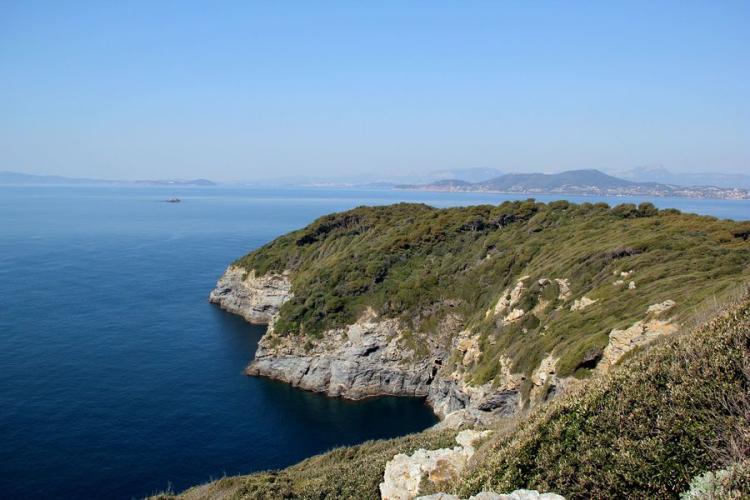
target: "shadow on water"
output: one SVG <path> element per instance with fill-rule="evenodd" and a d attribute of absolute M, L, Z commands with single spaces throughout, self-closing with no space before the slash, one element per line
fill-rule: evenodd
<path fill-rule="evenodd" d="M 373 439 L 389 438 L 423 430 L 437 422 L 437 418 L 426 404 L 424 398 L 384 396 L 355 401 L 339 398 L 332 398 L 322 394 L 296 388 L 286 383 L 262 377 L 244 376 L 244 369 L 254 356 L 258 342 L 266 330 L 265 326 L 249 324 L 240 317 L 214 307 L 214 314 L 227 349 L 232 355 L 239 371 L 243 373 L 242 390 L 252 392 L 255 419 L 274 421 L 273 438 L 260 440 L 274 446 L 287 445 L 285 464 L 313 455 L 337 446 L 350 445 Z"/>

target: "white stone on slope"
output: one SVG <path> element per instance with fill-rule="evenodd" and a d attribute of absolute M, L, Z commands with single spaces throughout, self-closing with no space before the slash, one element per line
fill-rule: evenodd
<path fill-rule="evenodd" d="M 579 299 L 575 300 L 570 309 L 572 311 L 577 311 L 582 310 L 593 304 L 597 302 L 598 299 L 591 299 L 585 296 L 584 296 Z"/>
<path fill-rule="evenodd" d="M 480 439 L 490 434 L 490 431 L 463 430 L 456 437 L 457 446 L 453 448 L 445 448 L 434 450 L 419 449 L 411 455 L 398 454 L 386 464 L 383 482 L 380 485 L 381 498 L 385 500 L 412 500 L 420 493 L 420 487 L 425 480 L 437 485 L 459 478 L 469 460 L 475 451 L 473 445 Z"/>

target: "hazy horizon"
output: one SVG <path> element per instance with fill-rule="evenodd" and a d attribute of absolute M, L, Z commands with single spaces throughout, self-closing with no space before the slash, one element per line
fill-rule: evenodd
<path fill-rule="evenodd" d="M 49 175 L 111 179 L 205 178 L 226 182 L 302 177 L 331 178 L 378 175 L 384 179 L 473 167 L 494 168 L 504 172 L 547 172 L 591 168 L 614 173 L 644 166 L 661 167 L 676 173 L 750 172 L 750 4 L 739 2 L 586 4 L 518 4 L 438 2 L 407 2 L 296 4 L 227 3 L 213 9 L 201 4 L 136 2 L 115 4 L 5 2 L 0 7 L 0 170 Z"/>

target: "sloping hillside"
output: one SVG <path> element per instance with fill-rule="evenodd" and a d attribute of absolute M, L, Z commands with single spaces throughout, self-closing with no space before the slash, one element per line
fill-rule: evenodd
<path fill-rule="evenodd" d="M 691 315 L 696 305 L 708 298 L 716 298 L 750 277 L 750 225 L 655 208 L 652 204 L 609 206 L 603 204 L 537 203 L 533 200 L 445 210 L 413 204 L 361 208 L 320 218 L 306 228 L 287 234 L 235 262 L 212 294 L 212 300 L 248 319 L 272 323 L 248 372 L 278 378 L 307 389 L 353 398 L 387 394 L 426 396 L 441 417 L 462 409 L 498 414 L 516 413 L 571 387 L 595 371 L 604 371 L 630 350 L 657 337 L 674 333 Z"/>
<path fill-rule="evenodd" d="M 660 340 L 635 352 L 608 373 L 588 383 L 585 389 L 562 397 L 552 405 L 535 411 L 527 421 L 501 421 L 495 428 L 495 435 L 477 451 L 466 475 L 442 485 L 444 491 L 455 491 L 466 496 L 483 490 L 508 491 L 524 487 L 560 493 L 569 498 L 675 498 L 692 487 L 696 498 L 730 498 L 746 498 L 750 493 L 748 458 L 750 451 L 750 299 L 746 294 L 740 302 L 696 329 Z M 343 448 L 315 457 L 284 470 L 227 478 L 186 491 L 181 499 L 215 498 L 252 499 L 261 498 L 379 498 L 378 485 L 382 480 L 386 462 L 398 453 L 412 453 L 418 448 L 432 449 L 451 446 L 454 431 L 429 431 L 413 436 Z M 701 496 L 700 492 L 711 491 L 719 496 Z M 728 467 L 728 472 L 703 474 Z"/>

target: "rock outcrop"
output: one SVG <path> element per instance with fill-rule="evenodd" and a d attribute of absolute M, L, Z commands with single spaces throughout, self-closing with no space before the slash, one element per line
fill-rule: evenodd
<path fill-rule="evenodd" d="M 385 395 L 426 397 L 427 402 L 444 422 L 445 427 L 457 428 L 476 425 L 486 425 L 496 417 L 515 413 L 521 409 L 520 386 L 522 377 L 507 373 L 508 384 L 498 387 L 487 384 L 477 387 L 471 386 L 457 372 L 447 373 L 444 365 L 454 348 L 463 353 L 463 362 L 468 365 L 476 361 L 480 353 L 477 336 L 467 330 L 456 332 L 451 330 L 457 322 L 448 320 L 442 335 L 421 336 L 410 331 L 396 319 L 381 318 L 370 308 L 354 323 L 343 328 L 328 330 L 313 342 L 296 335 L 280 335 L 273 331 L 273 324 L 283 303 L 292 298 L 291 279 L 289 272 L 258 276 L 239 267 L 230 266 L 210 294 L 210 301 L 252 323 L 269 325 L 269 329 L 260 341 L 254 358 L 246 370 L 247 375 L 269 377 L 306 390 L 324 393 L 329 396 L 356 399 Z M 519 280 L 513 299 L 518 299 L 523 290 L 523 280 Z M 446 337 L 454 338 L 452 342 L 445 341 Z"/>
<path fill-rule="evenodd" d="M 434 450 L 419 449 L 411 455 L 399 454 L 395 456 L 386 464 L 383 481 L 380 485 L 381 499 L 386 500 L 410 500 L 415 498 L 426 488 L 439 487 L 459 478 L 465 468 L 468 461 L 475 453 L 474 444 L 489 435 L 492 431 L 463 430 L 456 437 L 457 446 L 453 448 L 445 448 Z"/>
<path fill-rule="evenodd" d="M 260 375 L 284 381 L 294 386 L 328 395 L 357 399 L 381 395 L 427 396 L 442 361 L 448 355 L 431 339 L 423 339 L 421 346 L 428 352 L 418 355 L 404 336 L 398 320 L 378 318 L 372 310 L 368 310 L 357 322 L 344 328 L 327 331 L 313 343 L 302 343 L 297 335 L 281 336 L 270 330 L 261 340 L 254 359 L 246 371 L 250 375 Z"/>
<path fill-rule="evenodd" d="M 609 335 L 609 342 L 603 351 L 602 358 L 597 367 L 598 372 L 605 371 L 617 362 L 623 355 L 637 347 L 647 344 L 659 337 L 674 333 L 677 329 L 677 325 L 670 319 L 660 319 L 656 317 L 674 308 L 675 302 L 671 300 L 667 300 L 661 303 L 655 304 L 648 307 L 646 313 L 647 318 L 636 322 L 631 326 L 625 329 L 613 329 Z"/>
<path fill-rule="evenodd" d="M 547 400 L 565 390 L 575 381 L 557 376 L 555 367 L 557 360 L 550 353 L 532 373 L 528 401 L 522 401 L 522 387 L 527 376 L 510 372 L 511 361 L 502 355 L 498 361 L 498 376 L 492 381 L 479 385 L 472 384 L 466 375 L 480 361 L 482 353 L 478 334 L 464 327 L 460 319 L 448 315 L 436 331 L 428 335 L 414 333 L 397 319 L 380 317 L 370 308 L 355 322 L 345 327 L 325 331 L 320 337 L 313 340 L 294 334 L 280 335 L 272 328 L 281 307 L 293 295 L 290 272 L 272 273 L 261 276 L 237 266 L 230 266 L 210 294 L 210 301 L 252 323 L 270 325 L 259 344 L 254 358 L 246 370 L 249 375 L 273 378 L 303 389 L 323 393 L 329 396 L 356 399 L 385 395 L 425 397 L 427 402 L 443 421 L 440 426 L 454 428 L 487 424 L 498 417 L 512 415 Z M 674 302 L 666 301 L 649 307 L 645 318 L 624 330 L 611 330 L 609 343 L 603 351 L 591 353 L 585 366 L 604 372 L 628 351 L 674 329 L 674 324 L 659 317 L 674 307 Z M 486 312 L 507 325 L 526 315 L 518 306 L 528 289 L 529 276 L 523 276 L 502 293 L 496 305 Z M 556 279 L 560 297 L 569 298 L 572 293 L 567 279 Z M 580 310 L 596 302 L 584 296 L 574 302 L 571 309 Z M 550 278 L 531 283 L 543 288 L 551 283 Z M 535 307 L 544 309 L 548 305 L 541 298 Z"/>
<path fill-rule="evenodd" d="M 242 316 L 246 321 L 256 324 L 268 324 L 274 319 L 283 303 L 291 298 L 291 281 L 288 271 L 280 274 L 272 273 L 262 276 L 256 276 L 253 270 L 248 273 L 245 269 L 235 266 L 230 266 L 218 281 L 216 287 L 209 295 L 209 301 L 218 305 L 229 312 Z"/>
<path fill-rule="evenodd" d="M 579 311 L 584 309 L 597 302 L 597 299 L 591 299 L 585 296 L 584 296 L 579 299 L 575 299 L 570 309 L 572 311 Z"/>

